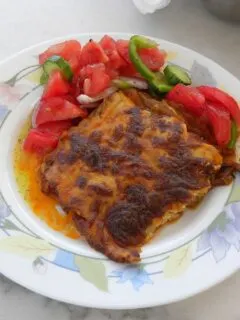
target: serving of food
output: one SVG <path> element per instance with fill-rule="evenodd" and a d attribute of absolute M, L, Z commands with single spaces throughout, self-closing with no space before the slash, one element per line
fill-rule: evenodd
<path fill-rule="evenodd" d="M 78 257 L 95 261 L 107 261 L 106 271 L 114 265 L 112 261 L 123 264 L 122 268 L 140 269 L 166 261 L 182 261 L 189 256 L 189 251 L 182 257 L 171 258 L 188 248 L 189 244 L 199 247 L 202 242 L 214 246 L 212 235 L 205 236 L 204 230 L 215 222 L 226 203 L 235 203 L 237 189 L 232 185 L 240 168 L 238 149 L 240 119 L 239 98 L 225 89 L 226 82 L 221 78 L 222 85 L 196 81 L 195 76 L 186 62 L 188 54 L 190 61 L 201 61 L 206 65 L 211 62 L 193 52 L 163 41 L 156 41 L 145 36 L 133 35 L 126 37 L 109 35 L 80 41 L 73 39 L 56 42 L 38 51 L 38 62 L 33 71 L 39 75 L 39 85 L 33 90 L 40 90 L 35 98 L 28 101 L 32 93 L 26 95 L 20 103 L 29 104 L 28 111 L 21 115 L 21 123 L 12 113 L 3 124 L 3 135 L 9 136 L 5 146 L 13 146 L 11 150 L 1 152 L 11 154 L 12 178 L 6 173 L 9 169 L 2 169 L 3 174 L 1 194 L 5 202 L 9 205 L 26 232 L 32 232 L 35 239 L 45 239 L 64 253 L 64 258 L 55 258 L 55 265 L 68 269 L 69 255 L 74 255 L 75 262 L 71 262 L 71 271 L 79 270 L 84 279 L 93 283 L 92 275 L 86 274 L 84 262 Z M 209 207 L 208 222 L 192 224 L 192 234 L 174 233 L 176 229 L 187 223 L 191 229 L 192 217 L 199 214 L 198 221 L 205 220 L 201 215 Z M 161 234 L 166 234 L 166 230 L 173 234 L 174 244 L 161 247 Z M 142 250 L 156 240 L 155 253 L 142 256 Z M 120 277 L 119 282 L 123 281 L 120 270 L 106 275 L 104 270 L 104 278 Z M 163 267 L 162 271 L 144 271 L 144 275 L 168 273 L 168 267 Z M 170 58 L 175 47 L 183 56 L 178 59 Z M 219 221 L 218 237 L 222 236 L 223 220 Z M 83 251 L 74 250 L 84 242 L 88 244 Z M 50 263 L 52 261 L 39 255 L 37 259 Z M 220 68 L 212 62 L 212 69 Z M 11 125 L 13 134 L 7 133 Z M 199 73 L 206 73 L 206 66 Z M 210 251 L 206 251 L 198 256 L 203 256 Z M 191 261 L 201 259 L 194 256 Z M 58 233 L 62 241 L 57 241 Z M 93 262 L 95 268 L 99 262 Z M 231 78 L 227 73 L 226 80 Z M 12 201 L 14 193 L 16 201 Z"/>

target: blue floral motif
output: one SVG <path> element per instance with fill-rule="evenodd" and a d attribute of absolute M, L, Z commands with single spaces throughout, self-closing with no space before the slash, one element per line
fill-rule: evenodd
<path fill-rule="evenodd" d="M 1 123 L 5 118 L 7 115 L 9 111 L 7 107 L 4 105 L 0 105 L 0 125 Z"/>
<path fill-rule="evenodd" d="M 54 259 L 53 263 L 56 265 L 69 270 L 74 271 L 78 271 L 78 269 L 75 264 L 74 259 L 75 255 L 73 253 L 60 249 L 58 249 L 56 253 L 55 259 Z"/>
<path fill-rule="evenodd" d="M 133 266 L 128 266 L 123 269 L 118 270 L 111 272 L 111 276 L 119 278 L 118 283 L 125 283 L 129 280 L 132 284 L 133 288 L 137 291 L 145 284 L 153 284 L 152 280 L 150 279 L 149 275 L 144 269 L 142 266 L 137 266 L 139 267 Z"/>
<path fill-rule="evenodd" d="M 198 242 L 198 251 L 206 250 L 211 249 L 215 260 L 218 262 L 224 259 L 227 253 L 232 246 L 238 251 L 240 251 L 240 202 L 237 202 L 226 205 L 225 212 L 221 213 L 208 229 L 202 234 Z"/>

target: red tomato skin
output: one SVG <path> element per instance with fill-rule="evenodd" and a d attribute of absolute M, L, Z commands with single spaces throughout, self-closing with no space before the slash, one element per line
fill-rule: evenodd
<path fill-rule="evenodd" d="M 79 57 L 75 56 L 72 56 L 68 61 L 69 64 L 73 72 L 74 75 L 78 70 L 80 65 Z"/>
<path fill-rule="evenodd" d="M 88 65 L 84 66 L 78 73 L 78 75 L 81 80 L 85 80 L 87 78 L 91 78 L 93 73 L 95 70 L 99 70 L 104 72 L 106 69 L 105 65 L 102 63 L 97 63 L 99 64 Z"/>
<path fill-rule="evenodd" d="M 61 56 L 62 57 L 67 60 L 71 59 L 73 56 L 78 58 L 80 57 L 81 49 L 81 44 L 76 40 L 68 40 L 51 46 L 45 51 L 39 55 L 39 63 L 42 64 L 49 58 L 52 56 L 57 55 Z"/>
<path fill-rule="evenodd" d="M 116 41 L 116 47 L 119 54 L 126 62 L 127 64 L 131 64 L 131 61 L 129 55 L 129 40 L 125 40 L 121 39 Z"/>
<path fill-rule="evenodd" d="M 84 80 L 83 90 L 85 94 L 91 97 L 95 97 L 109 87 L 110 83 L 110 79 L 109 75 L 104 72 L 98 71 L 94 71 L 91 77 Z"/>
<path fill-rule="evenodd" d="M 72 121 L 70 120 L 61 120 L 63 121 L 50 122 L 44 123 L 38 126 L 38 131 L 40 131 L 44 133 L 49 133 L 57 136 L 58 137 L 65 131 L 69 129 L 72 125 Z"/>
<path fill-rule="evenodd" d="M 110 78 L 111 80 L 116 79 L 119 75 L 119 71 L 115 69 L 109 68 L 106 66 L 106 73 Z"/>
<path fill-rule="evenodd" d="M 163 51 L 161 51 L 157 48 L 148 48 L 144 49 L 141 49 L 140 52 L 140 56 L 145 65 L 147 65 L 149 69 L 150 69 L 153 71 L 159 71 L 159 70 L 165 63 L 166 53 Z"/>
<path fill-rule="evenodd" d="M 39 104 L 35 122 L 37 127 L 43 123 L 59 121 L 72 119 L 80 117 L 84 118 L 88 115 L 87 112 L 69 101 L 66 100 L 60 97 L 54 97 L 46 100 L 41 100 Z"/>
<path fill-rule="evenodd" d="M 52 97 L 56 97 L 63 96 L 69 93 L 70 89 L 70 87 L 68 83 L 62 76 L 61 72 L 59 71 L 54 71 L 50 76 L 48 82 L 45 87 L 42 98 L 45 99 L 51 98 Z"/>
<path fill-rule="evenodd" d="M 214 87 L 204 86 L 199 86 L 198 89 L 205 97 L 207 101 L 208 101 L 223 107 L 231 114 L 232 118 L 236 120 L 237 123 L 240 127 L 240 109 L 238 104 L 235 100 L 235 99 L 225 92 L 219 89 Z"/>
<path fill-rule="evenodd" d="M 57 147 L 58 143 L 58 137 L 49 133 L 44 133 L 35 129 L 31 129 L 28 134 L 28 135 L 25 140 L 23 145 L 23 149 L 25 152 L 41 154 L 42 155 L 53 150 Z"/>
<path fill-rule="evenodd" d="M 161 50 L 158 48 L 144 48 L 146 49 L 141 49 L 139 50 L 139 54 L 144 63 L 147 67 L 153 71 L 157 71 L 164 65 L 166 57 L 166 52 Z M 126 61 L 127 65 L 132 65 L 133 67 L 129 54 L 129 41 L 127 40 L 117 40 L 116 45 L 117 49 L 121 57 Z"/>
<path fill-rule="evenodd" d="M 106 63 L 109 61 L 108 57 L 105 53 L 101 46 L 96 42 L 92 40 L 91 40 L 86 44 L 85 44 L 81 51 L 80 62 L 81 67 L 83 67 L 90 64 L 90 65 L 95 64 L 102 63 Z"/>
<path fill-rule="evenodd" d="M 178 84 L 166 95 L 166 99 L 182 105 L 189 111 L 193 113 L 198 116 L 204 115 L 203 114 L 205 110 L 205 98 L 196 88 L 188 86 L 186 86 L 182 84 Z"/>
<path fill-rule="evenodd" d="M 107 35 L 105 35 L 100 41 L 99 43 L 100 45 L 103 49 L 107 56 L 108 56 L 109 60 L 106 64 L 106 66 L 109 70 L 113 69 L 114 70 L 120 68 L 120 67 L 125 65 L 126 63 L 124 60 L 117 51 L 116 42 L 114 39 Z"/>
<path fill-rule="evenodd" d="M 225 109 L 215 105 L 211 103 L 206 103 L 206 113 L 214 133 L 217 144 L 221 147 L 225 147 L 229 142 L 231 138 L 231 123 L 230 114 Z"/>
<path fill-rule="evenodd" d="M 119 70 L 119 74 L 120 76 L 129 77 L 134 77 L 142 79 L 142 76 L 140 75 L 132 64 L 129 64 L 124 67 L 121 67 Z"/>
<path fill-rule="evenodd" d="M 92 97 L 96 96 L 109 87 L 110 85 L 111 80 L 109 75 L 107 74 L 106 69 L 104 64 L 97 64 L 95 65 L 89 65 L 83 68 L 80 72 L 80 79 L 84 79 L 83 82 L 83 90 L 84 94 L 85 94 Z"/>

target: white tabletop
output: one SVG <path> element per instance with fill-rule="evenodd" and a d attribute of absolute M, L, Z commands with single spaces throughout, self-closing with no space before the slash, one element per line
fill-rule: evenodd
<path fill-rule="evenodd" d="M 219 63 L 240 79 L 240 25 L 232 25 L 218 20 L 205 11 L 199 0 L 173 0 L 169 7 L 152 15 L 142 16 L 133 5 L 131 0 L 40 0 L 36 1 L 30 0 L 0 0 L 0 59 L 6 58 L 10 55 L 24 48 L 45 40 L 60 36 L 85 32 L 105 32 L 116 31 L 136 33 L 150 35 L 176 42 L 193 49 L 208 56 Z M 240 319 L 239 299 L 240 295 L 240 271 L 220 285 L 202 294 L 184 301 L 163 307 L 133 311 L 102 311 L 71 306 L 53 301 L 31 292 L 13 283 L 9 280 L 0 276 L 0 320 L 30 320 L 34 319 L 41 320 L 59 320 L 96 319 L 100 320 L 109 319 L 154 319 L 169 320 Z"/>

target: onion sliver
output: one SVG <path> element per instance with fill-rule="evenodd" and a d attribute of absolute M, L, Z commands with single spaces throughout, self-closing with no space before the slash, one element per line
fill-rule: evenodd
<path fill-rule="evenodd" d="M 132 77 L 119 77 L 119 78 L 115 80 L 118 80 L 123 81 L 124 82 L 130 86 L 131 87 L 136 88 L 142 90 L 147 90 L 148 88 L 148 83 L 144 80 Z"/>
<path fill-rule="evenodd" d="M 104 91 L 99 95 L 95 97 L 90 97 L 86 95 L 82 94 L 80 94 L 77 98 L 80 104 L 84 105 L 91 104 L 97 102 L 98 102 L 106 98 L 114 93 L 118 90 L 116 87 L 110 87 Z"/>

